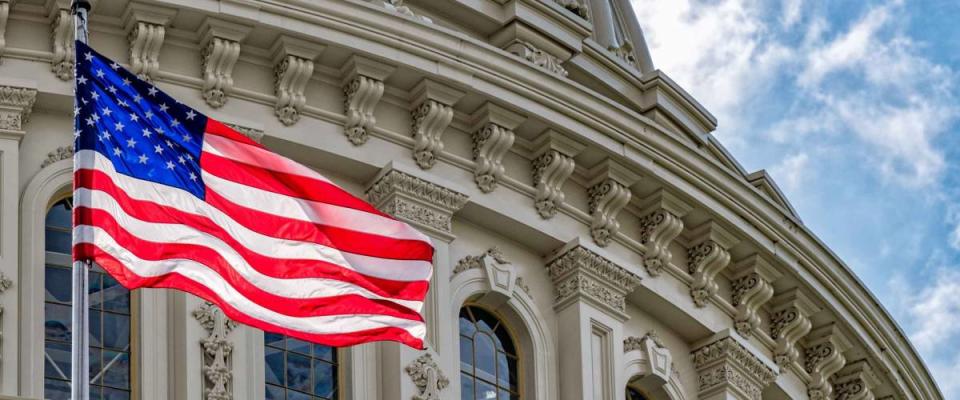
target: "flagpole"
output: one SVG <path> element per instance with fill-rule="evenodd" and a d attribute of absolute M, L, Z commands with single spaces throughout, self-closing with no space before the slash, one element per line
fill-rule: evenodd
<path fill-rule="evenodd" d="M 89 324 L 89 311 L 88 274 L 92 264 L 91 260 L 87 259 L 75 263 L 72 273 L 72 338 L 71 399 L 76 400 L 89 400 L 89 344 L 88 340 Z M 73 0 L 72 11 L 74 18 L 76 40 L 86 43 L 88 29 L 87 25 L 88 15 L 91 5 L 88 0 Z M 76 86 L 74 89 L 76 105 Z"/>

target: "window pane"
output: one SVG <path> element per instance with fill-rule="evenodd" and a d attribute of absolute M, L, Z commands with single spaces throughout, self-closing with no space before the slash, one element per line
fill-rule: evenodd
<path fill-rule="evenodd" d="M 266 385 L 265 400 L 284 400 L 284 389 L 279 387 L 270 385 Z"/>
<path fill-rule="evenodd" d="M 71 375 L 71 345 L 65 343 L 47 342 L 45 346 L 45 363 L 44 376 L 50 378 L 69 379 Z"/>
<path fill-rule="evenodd" d="M 45 292 L 46 290 L 45 300 L 70 304 L 72 300 L 72 278 L 70 270 L 63 268 L 57 268 L 48 265 L 45 269 Z"/>
<path fill-rule="evenodd" d="M 54 205 L 46 215 L 45 225 L 48 226 L 64 228 L 69 230 L 71 227 L 71 211 L 67 206 L 67 204 L 64 200 Z"/>
<path fill-rule="evenodd" d="M 313 360 L 314 370 L 314 386 L 313 393 L 324 398 L 329 398 L 333 397 L 335 385 L 336 373 L 334 366 L 322 360 L 315 359 Z"/>
<path fill-rule="evenodd" d="M 495 362 L 496 352 L 492 337 L 486 334 L 480 333 L 475 336 L 475 341 L 476 373 L 479 378 L 492 382 L 496 382 L 496 360 Z"/>
<path fill-rule="evenodd" d="M 468 372 L 472 374 L 473 372 L 473 366 L 474 362 L 473 357 L 473 341 L 470 339 L 460 335 L 460 352 L 461 370 Z"/>
<path fill-rule="evenodd" d="M 507 391 L 503 389 L 500 389 L 499 393 L 499 397 L 498 400 L 510 400 L 510 396 L 511 396 L 510 392 Z"/>
<path fill-rule="evenodd" d="M 292 351 L 300 353 L 307 355 L 311 355 L 311 344 L 307 342 L 297 339 L 291 338 L 287 338 L 286 348 L 288 351 Z"/>
<path fill-rule="evenodd" d="M 69 231 L 60 231 L 47 229 L 45 233 L 45 249 L 47 251 L 65 254 L 71 254 L 72 238 Z"/>
<path fill-rule="evenodd" d="M 461 372 L 461 400 L 475 400 L 474 387 L 474 381 L 472 376 Z"/>
<path fill-rule="evenodd" d="M 499 352 L 497 355 L 497 385 L 501 387 L 509 387 L 510 377 L 510 366 L 508 362 L 508 358 L 505 353 Z"/>
<path fill-rule="evenodd" d="M 130 400 L 130 394 L 128 391 L 109 388 L 104 388 L 103 397 L 104 400 Z"/>
<path fill-rule="evenodd" d="M 283 386 L 284 384 L 284 355 L 283 351 L 267 347 L 265 350 L 265 382 Z"/>
<path fill-rule="evenodd" d="M 103 336 L 102 341 L 104 347 L 122 350 L 128 349 L 130 335 L 130 321 L 128 316 L 104 312 L 103 314 Z"/>
<path fill-rule="evenodd" d="M 330 362 L 335 362 L 335 349 L 331 347 L 322 345 L 314 344 L 313 355 L 314 357 Z"/>
<path fill-rule="evenodd" d="M 129 354 L 121 352 L 104 351 L 103 356 L 106 370 L 104 372 L 101 380 L 102 384 L 116 388 L 129 389 L 130 375 L 130 371 Z"/>
<path fill-rule="evenodd" d="M 102 312 L 95 310 L 89 310 L 89 338 L 89 342 L 90 346 L 98 347 L 102 347 Z"/>
<path fill-rule="evenodd" d="M 45 337 L 48 339 L 70 343 L 71 339 L 71 311 L 69 306 L 45 303 Z"/>
<path fill-rule="evenodd" d="M 492 385 L 480 380 L 476 381 L 476 400 L 497 400 L 497 392 L 496 388 Z"/>
<path fill-rule="evenodd" d="M 103 275 L 103 289 L 102 293 L 103 297 L 103 309 L 126 314 L 130 313 L 129 309 L 130 301 L 129 291 L 121 285 L 112 277 L 108 275 Z"/>
<path fill-rule="evenodd" d="M 337 348 L 316 344 L 274 333 L 264 332 L 265 372 L 265 380 L 267 384 L 265 395 L 267 399 L 280 399 L 289 400 L 293 399 L 316 400 L 336 399 L 338 395 L 338 381 Z"/>
<path fill-rule="evenodd" d="M 307 392 L 311 390 L 311 384 L 310 380 L 311 370 L 310 358 L 300 354 L 287 352 L 286 375 L 286 387 L 300 391 Z"/>
<path fill-rule="evenodd" d="M 284 342 L 283 344 L 284 339 L 283 335 L 277 334 L 276 333 L 264 332 L 265 345 L 280 348 L 284 348 Z"/>
<path fill-rule="evenodd" d="M 50 379 L 45 379 L 44 386 L 44 397 L 50 400 L 70 400 L 71 393 L 69 384 L 63 381 Z"/>
<path fill-rule="evenodd" d="M 312 400 L 311 396 L 308 395 L 303 393 L 298 392 L 291 390 L 287 390 L 287 399 L 290 400 Z"/>

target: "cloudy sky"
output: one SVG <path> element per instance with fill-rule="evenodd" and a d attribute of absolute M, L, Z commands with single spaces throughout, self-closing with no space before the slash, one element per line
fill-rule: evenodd
<path fill-rule="evenodd" d="M 749 171 L 765 169 L 771 173 L 809 227 L 851 267 L 896 318 L 925 359 L 947 399 L 960 399 L 960 314 L 960 23 L 960 0 L 895 1 L 727 0 L 632 0 L 656 64 L 706 106 L 720 121 L 715 134 Z"/>

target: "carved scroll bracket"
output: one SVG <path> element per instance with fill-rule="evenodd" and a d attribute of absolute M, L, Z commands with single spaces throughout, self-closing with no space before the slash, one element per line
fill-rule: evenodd
<path fill-rule="evenodd" d="M 419 393 L 412 397 L 413 400 L 437 400 L 441 399 L 440 392 L 448 386 L 450 382 L 429 353 L 425 353 L 406 366 L 405 370 L 416 386 Z"/>
<path fill-rule="evenodd" d="M 690 292 L 696 307 L 705 307 L 716 294 L 719 286 L 715 279 L 716 275 L 729 265 L 730 257 L 729 251 L 738 241 L 737 237 L 713 221 L 708 221 L 698 227 L 691 230 L 688 236 L 692 245 L 688 250 L 688 271 L 692 277 Z"/>
<path fill-rule="evenodd" d="M 141 2 L 130 2 L 122 18 L 124 29 L 127 33 L 130 46 L 129 55 L 130 71 L 146 81 L 151 81 L 159 71 L 159 54 L 164 40 L 166 27 L 178 13 L 176 9 L 169 8 Z"/>
<path fill-rule="evenodd" d="M 395 67 L 369 58 L 353 55 L 343 66 L 339 71 L 344 78 L 341 85 L 344 93 L 344 110 L 346 117 L 344 132 L 350 142 L 355 145 L 363 145 L 368 139 L 369 131 L 373 129 L 376 123 L 374 111 L 384 91 L 384 81 L 395 71 Z"/>
<path fill-rule="evenodd" d="M 578 301 L 585 301 L 610 315 L 623 321 L 628 319 L 625 307 L 625 297 L 640 284 L 641 278 L 589 249 L 576 239 L 557 251 L 547 265 L 549 275 L 554 284 L 555 292 L 555 309 L 561 310 Z"/>
<path fill-rule="evenodd" d="M 755 254 L 734 264 L 730 269 L 730 275 L 732 298 L 732 305 L 736 308 L 735 323 L 735 328 L 740 335 L 749 338 L 761 325 L 761 319 L 756 311 L 773 297 L 774 291 L 772 283 L 782 275 L 767 259 L 758 254 Z"/>
<path fill-rule="evenodd" d="M 833 400 L 833 386 L 830 381 L 834 375 L 842 369 L 846 361 L 843 352 L 851 347 L 851 342 L 840 330 L 834 322 L 812 330 L 805 340 L 804 353 L 804 369 L 811 376 L 807 385 L 809 400 Z"/>
<path fill-rule="evenodd" d="M 833 385 L 834 399 L 839 400 L 874 400 L 876 397 L 872 390 L 879 385 L 880 381 L 866 360 L 860 360 L 848 364 L 839 372 L 835 376 Z"/>
<path fill-rule="evenodd" d="M 442 135 L 453 119 L 453 111 L 452 107 L 465 93 L 429 79 L 424 79 L 411 90 L 412 118 L 412 134 L 414 141 L 413 156 L 418 166 L 424 169 L 428 169 L 432 167 L 443 148 Z"/>
<path fill-rule="evenodd" d="M 222 107 L 226 102 L 234 82 L 232 76 L 233 69 L 240 53 L 240 44 L 252 30 L 251 26 L 240 24 L 207 16 L 200 28 L 201 35 L 202 63 L 203 73 L 202 96 L 207 104 L 214 108 Z"/>
<path fill-rule="evenodd" d="M 760 359 L 757 352 L 747 343 L 733 334 L 715 340 L 698 348 L 692 352 L 694 366 L 698 374 L 698 386 L 699 398 L 703 399 L 716 398 L 733 399 L 760 400 L 763 389 L 774 381 L 777 373 L 776 367 Z"/>
<path fill-rule="evenodd" d="M 796 287 L 778 295 L 771 302 L 771 315 L 770 320 L 771 337 L 775 340 L 774 359 L 777 364 L 784 368 L 798 361 L 799 353 L 797 346 L 797 341 L 811 331 L 812 324 L 809 318 L 820 309 L 803 293 Z"/>
<path fill-rule="evenodd" d="M 202 371 L 204 378 L 203 399 L 208 400 L 229 400 L 233 399 L 232 386 L 232 357 L 233 343 L 226 339 L 230 332 L 237 326 L 236 322 L 227 318 L 218 307 L 211 303 L 205 302 L 194 310 L 192 314 L 197 320 L 207 333 L 207 337 L 200 340 L 201 347 L 203 351 L 203 362 Z"/>
<path fill-rule="evenodd" d="M 314 60 L 325 50 L 325 46 L 308 41 L 284 35 L 280 35 L 272 47 L 275 80 L 274 89 L 276 98 L 275 109 L 275 114 L 284 125 L 290 126 L 299 121 L 301 112 L 306 103 L 305 91 L 314 70 Z"/>
<path fill-rule="evenodd" d="M 9 138 L 20 140 L 25 135 L 24 126 L 28 121 L 37 97 L 37 90 L 33 88 L 18 87 L 10 86 L 0 86 L 0 138 Z"/>
<path fill-rule="evenodd" d="M 0 0 L 0 62 L 2 62 L 2 57 L 5 51 L 6 45 L 6 37 L 7 25 L 10 12 L 11 4 L 11 0 Z"/>
<path fill-rule="evenodd" d="M 513 130 L 523 122 L 526 118 L 503 107 L 487 102 L 474 112 L 471 118 L 473 122 L 473 158 L 476 163 L 474 173 L 475 182 L 484 193 L 492 192 L 496 187 L 505 170 L 501 161 L 512 145 L 515 137 Z"/>
<path fill-rule="evenodd" d="M 669 248 L 670 243 L 683 231 L 683 223 L 682 218 L 693 208 L 685 202 L 663 189 L 659 189 L 642 201 L 644 208 L 640 222 L 641 227 L 640 234 L 640 241 L 646 248 L 643 264 L 648 273 L 652 276 L 659 276 L 664 266 L 668 265 L 673 258 Z"/>
<path fill-rule="evenodd" d="M 51 46 L 52 52 L 51 65 L 51 69 L 58 78 L 65 81 L 73 79 L 75 66 L 75 49 L 74 42 L 75 28 L 74 19 L 70 9 L 70 1 L 64 0 L 59 0 L 51 3 Z"/>
<path fill-rule="evenodd" d="M 565 197 L 563 186 L 574 170 L 575 166 L 574 157 L 584 150 L 585 146 L 552 129 L 547 129 L 534 142 L 533 177 L 533 183 L 536 190 L 534 201 L 535 207 L 539 215 L 545 219 L 552 218 L 558 211 L 564 201 Z"/>
<path fill-rule="evenodd" d="M 617 219 L 619 213 L 630 201 L 632 194 L 628 188 L 640 180 L 640 176 L 621 164 L 611 159 L 607 159 L 591 169 L 587 175 L 592 177 L 588 185 L 588 200 L 589 212 L 592 218 L 591 227 L 591 234 L 596 244 L 602 247 L 607 246 L 618 233 L 620 225 Z"/>
<path fill-rule="evenodd" d="M 467 202 L 468 196 L 420 178 L 395 168 L 391 162 L 383 168 L 366 191 L 368 200 L 380 210 L 427 231 L 444 238 L 453 238 L 452 226 L 451 222 L 453 214 L 460 210 Z"/>

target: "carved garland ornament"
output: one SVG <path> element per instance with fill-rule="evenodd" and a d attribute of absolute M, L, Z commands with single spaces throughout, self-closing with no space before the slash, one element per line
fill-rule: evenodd
<path fill-rule="evenodd" d="M 202 91 L 202 96 L 207 104 L 214 108 L 220 108 L 226 103 L 228 95 L 233 87 L 232 72 L 240 53 L 240 43 L 236 41 L 214 36 L 203 50 L 202 55 L 203 78 Z"/>
<path fill-rule="evenodd" d="M 469 255 L 466 256 L 459 261 L 452 271 L 452 275 L 455 275 L 470 269 L 479 269 L 483 268 L 483 258 L 487 256 L 491 257 L 496 262 L 501 265 L 506 264 L 510 264 L 510 262 L 506 260 L 502 252 L 498 247 L 494 246 L 489 249 L 483 254 L 477 256 Z"/>
<path fill-rule="evenodd" d="M 493 123 L 488 123 L 475 133 L 472 138 L 473 146 L 473 158 L 476 162 L 476 167 L 474 173 L 475 181 L 480 189 L 485 193 L 492 192 L 497 186 L 498 181 L 502 176 L 505 169 L 501 162 L 503 157 L 512 145 L 515 137 L 513 131 Z"/>
<path fill-rule="evenodd" d="M 449 385 L 450 381 L 446 378 L 429 353 L 427 353 L 420 356 L 405 368 L 405 370 L 412 380 L 418 389 L 419 393 L 413 396 L 413 400 L 439 400 L 441 391 Z"/>
<path fill-rule="evenodd" d="M 866 382 L 860 378 L 853 379 L 840 383 L 833 386 L 834 396 L 834 400 L 871 400 L 874 398 Z"/>
<path fill-rule="evenodd" d="M 588 189 L 589 211 L 592 216 L 591 234 L 595 242 L 602 247 L 608 246 L 619 230 L 620 225 L 616 218 L 619 213 L 631 199 L 632 194 L 626 186 L 612 179 L 605 179 Z"/>
<path fill-rule="evenodd" d="M 452 120 L 453 116 L 453 107 L 428 98 L 413 111 L 412 129 L 414 141 L 413 155 L 416 162 L 422 169 L 429 169 L 434 165 L 439 154 L 443 148 L 441 137 L 445 130 Z"/>
<path fill-rule="evenodd" d="M 226 336 L 237 326 L 236 322 L 227 318 L 218 307 L 211 303 L 206 302 L 194 310 L 192 314 L 206 331 L 208 336 L 200 340 L 203 353 L 204 400 L 232 400 L 232 357 L 233 343 L 227 340 Z"/>
<path fill-rule="evenodd" d="M 582 18 L 589 21 L 589 6 L 585 2 L 585 0 L 554 0 L 554 2 Z"/>
<path fill-rule="evenodd" d="M 768 367 L 741 344 L 731 337 L 726 337 L 694 351 L 693 356 L 694 367 L 699 372 L 698 383 L 700 393 L 709 392 L 725 387 L 731 388 L 744 394 L 749 400 L 760 400 L 762 390 L 768 385 L 772 383 L 776 376 L 774 371 Z"/>
<path fill-rule="evenodd" d="M 607 49 L 611 52 L 626 63 L 635 68 L 637 67 L 637 60 L 634 54 L 634 49 L 632 43 L 629 41 L 625 41 L 619 46 L 611 46 Z"/>
<path fill-rule="evenodd" d="M 58 8 L 54 10 L 55 15 L 51 25 L 51 45 L 53 52 L 51 63 L 51 69 L 58 78 L 65 81 L 73 79 L 75 66 L 75 55 L 74 36 L 75 32 L 74 18 L 69 8 Z"/>
<path fill-rule="evenodd" d="M 550 150 L 533 160 L 533 181 L 536 189 L 535 200 L 535 206 L 538 213 L 543 219 L 548 219 L 556 215 L 565 198 L 562 188 L 564 183 L 574 171 L 575 165 L 573 158 L 567 156 L 556 150 Z"/>
<path fill-rule="evenodd" d="M 374 128 L 376 121 L 373 112 L 384 91 L 384 82 L 364 75 L 357 75 L 343 87 L 345 97 L 344 106 L 346 117 L 345 134 L 350 142 L 355 145 L 363 145 L 368 139 L 369 131 Z"/>
<path fill-rule="evenodd" d="M 292 55 L 284 55 L 275 67 L 275 93 L 276 97 L 275 114 L 284 125 L 290 126 L 299 121 L 302 109 L 306 103 L 305 89 L 314 69 L 314 61 Z"/>
<path fill-rule="evenodd" d="M 655 277 L 660 275 L 664 266 L 668 265 L 672 259 L 672 255 L 669 249 L 669 244 L 683 231 L 683 222 L 679 217 L 664 209 L 658 209 L 648 214 L 640 219 L 640 242 L 646 246 L 646 252 L 643 263 L 645 268 L 650 275 Z"/>
<path fill-rule="evenodd" d="M 717 243 L 708 239 L 688 250 L 688 271 L 693 277 L 690 292 L 696 307 L 705 307 L 710 299 L 717 294 L 718 285 L 715 281 L 715 276 L 730 262 L 730 254 Z"/>

